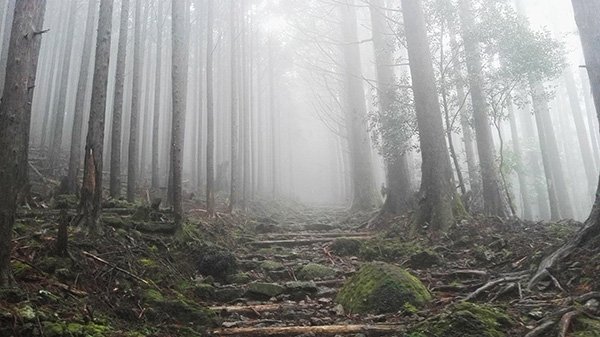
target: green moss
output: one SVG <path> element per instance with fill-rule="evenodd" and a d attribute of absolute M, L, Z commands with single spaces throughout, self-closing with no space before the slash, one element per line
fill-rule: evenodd
<path fill-rule="evenodd" d="M 11 260 L 11 265 L 12 271 L 14 276 L 18 279 L 27 274 L 31 271 L 33 270 L 33 268 L 27 264 L 17 260 L 13 260 L 12 262 Z"/>
<path fill-rule="evenodd" d="M 338 255 L 343 256 L 354 256 L 358 255 L 362 245 L 361 241 L 356 239 L 338 238 L 332 243 L 330 247 L 332 252 Z"/>
<path fill-rule="evenodd" d="M 229 283 L 244 284 L 248 283 L 253 280 L 252 279 L 250 275 L 248 273 L 244 272 L 240 272 L 235 274 L 228 277 L 227 280 Z"/>
<path fill-rule="evenodd" d="M 199 283 L 197 284 L 196 284 L 191 288 L 195 296 L 203 300 L 209 300 L 214 298 L 215 296 L 215 287 L 209 284 L 203 283 Z"/>
<path fill-rule="evenodd" d="M 42 259 L 37 266 L 37 267 L 45 272 L 50 273 L 54 273 L 58 269 L 68 269 L 72 266 L 72 261 L 68 258 L 61 258 L 50 256 Z"/>
<path fill-rule="evenodd" d="M 144 267 L 151 268 L 152 268 L 157 266 L 157 263 L 153 260 L 147 258 L 143 258 L 138 260 L 138 263 Z"/>
<path fill-rule="evenodd" d="M 502 337 L 506 336 L 506 331 L 513 323 L 509 317 L 501 310 L 490 306 L 474 304 L 469 302 L 461 302 L 451 307 L 446 311 L 421 323 L 411 331 L 411 336 L 446 337 Z"/>
<path fill-rule="evenodd" d="M 169 299 L 155 289 L 149 289 L 144 292 L 143 298 L 145 302 L 149 304 L 155 310 L 169 317 L 176 322 L 187 323 L 203 326 L 212 325 L 213 323 L 213 313 L 209 310 L 200 306 L 193 302 L 189 302 L 181 296 L 176 299 Z"/>
<path fill-rule="evenodd" d="M 49 337 L 108 337 L 112 335 L 112 329 L 110 326 L 106 325 L 92 323 L 88 324 L 83 324 L 75 322 L 43 322 L 42 326 L 44 332 L 44 336 Z"/>
<path fill-rule="evenodd" d="M 333 278 L 336 274 L 335 269 L 320 264 L 314 263 L 310 263 L 303 266 L 297 273 L 298 279 L 307 281 L 309 280 L 324 279 Z"/>
<path fill-rule="evenodd" d="M 264 270 L 265 271 L 271 271 L 284 269 L 286 267 L 281 263 L 276 261 L 268 260 L 266 261 L 265 261 L 260 264 L 260 268 Z"/>
<path fill-rule="evenodd" d="M 52 203 L 52 207 L 56 209 L 74 209 L 78 208 L 79 204 L 79 199 L 76 195 L 70 194 L 65 194 L 63 195 L 59 195 L 55 196 L 53 201 Z"/>
<path fill-rule="evenodd" d="M 574 330 L 572 336 L 575 337 L 600 337 L 600 320 L 598 320 L 581 316 L 576 319 L 574 326 Z"/>
<path fill-rule="evenodd" d="M 369 261 L 383 261 L 392 262 L 400 260 L 418 253 L 424 250 L 419 244 L 411 242 L 402 242 L 396 239 L 382 239 L 376 238 L 364 242 L 360 249 L 359 256 Z"/>
<path fill-rule="evenodd" d="M 336 302 L 342 305 L 346 311 L 357 313 L 387 313 L 396 312 L 402 310 L 407 302 L 416 307 L 420 307 L 431 299 L 431 295 L 421 282 L 415 277 L 403 269 L 396 266 L 381 262 L 365 264 L 355 275 L 346 282 L 336 297 Z"/>

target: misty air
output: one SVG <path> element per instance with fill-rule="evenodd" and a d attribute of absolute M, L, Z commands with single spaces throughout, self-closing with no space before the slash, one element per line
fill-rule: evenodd
<path fill-rule="evenodd" d="M 0 337 L 165 337 L 228 336 L 369 337 L 600 337 L 600 0 L 0 0 Z"/>

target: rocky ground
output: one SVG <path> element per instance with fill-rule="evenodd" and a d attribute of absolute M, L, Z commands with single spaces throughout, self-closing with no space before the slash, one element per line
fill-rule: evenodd
<path fill-rule="evenodd" d="M 310 209 L 298 206 L 272 208 L 242 216 L 221 215 L 209 220 L 201 207 L 190 202 L 189 220 L 181 232 L 175 233 L 169 212 L 146 206 L 111 201 L 105 205 L 103 236 L 89 237 L 80 227 L 68 226 L 68 251 L 57 249 L 59 224 L 68 224 L 75 215 L 76 200 L 72 197 L 59 197 L 46 204 L 40 202 L 33 208 L 21 208 L 15 230 L 13 266 L 19 289 L 0 292 L 0 336 L 348 336 L 404 336 L 415 337 L 490 336 L 600 336 L 600 322 L 598 318 L 598 250 L 579 251 L 561 270 L 551 271 L 552 279 L 528 290 L 528 279 L 543 255 L 558 246 L 578 228 L 578 223 L 531 223 L 482 218 L 466 219 L 442 237 L 429 237 L 426 230 L 411 230 L 405 218 L 384 219 L 378 224 L 378 231 L 366 227 L 373 214 L 349 214 L 343 209 Z"/>

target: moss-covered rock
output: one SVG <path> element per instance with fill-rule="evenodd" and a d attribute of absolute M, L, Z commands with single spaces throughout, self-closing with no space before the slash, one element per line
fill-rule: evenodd
<path fill-rule="evenodd" d="M 214 314 L 209 310 L 191 302 L 189 302 L 182 298 L 173 299 L 169 299 L 162 295 L 158 290 L 153 289 L 149 289 L 144 292 L 143 300 L 152 307 L 156 311 L 168 316 L 175 321 L 182 323 L 187 323 L 200 326 L 208 326 L 213 324 L 213 318 Z"/>
<path fill-rule="evenodd" d="M 240 272 L 235 274 L 231 275 L 227 278 L 227 282 L 237 284 L 244 284 L 249 283 L 252 279 L 250 275 L 248 273 L 244 272 Z"/>
<path fill-rule="evenodd" d="M 285 288 L 284 292 L 289 295 L 291 299 L 298 300 L 302 300 L 306 298 L 306 296 L 315 296 L 318 292 L 318 288 L 314 281 L 291 281 L 284 284 Z"/>
<path fill-rule="evenodd" d="M 285 267 L 282 263 L 275 261 L 271 260 L 267 260 L 260 263 L 260 268 L 263 270 L 268 272 L 271 271 L 281 270 L 285 268 Z"/>
<path fill-rule="evenodd" d="M 502 337 L 506 336 L 506 332 L 512 324 L 511 319 L 501 310 L 490 306 L 474 304 L 469 302 L 462 302 L 451 307 L 446 311 L 427 320 L 421 323 L 412 330 L 410 336 L 445 337 Z"/>
<path fill-rule="evenodd" d="M 315 263 L 308 263 L 302 267 L 298 270 L 297 275 L 298 279 L 308 281 L 312 280 L 333 278 L 336 274 L 336 272 L 333 268 L 319 264 Z"/>
<path fill-rule="evenodd" d="M 354 313 L 388 313 L 401 311 L 407 303 L 415 307 L 420 307 L 426 303 L 431 299 L 431 295 L 422 283 L 414 276 L 402 268 L 382 262 L 365 264 L 357 273 L 346 282 L 336 297 L 336 302 L 342 305 L 346 311 Z"/>
<path fill-rule="evenodd" d="M 341 238 L 337 238 L 330 246 L 332 252 L 338 255 L 343 256 L 354 256 L 358 255 L 362 245 L 362 241 L 355 239 Z"/>
<path fill-rule="evenodd" d="M 236 273 L 238 268 L 238 263 L 234 254 L 229 250 L 216 245 L 203 244 L 192 248 L 192 252 L 197 271 L 203 275 L 208 276 L 212 276 L 218 279 L 223 280 L 227 278 L 228 276 Z"/>
<path fill-rule="evenodd" d="M 368 261 L 381 261 L 394 262 L 403 260 L 421 252 L 425 250 L 419 244 L 411 242 L 403 242 L 396 239 L 384 239 L 376 238 L 364 242 L 361 246 L 359 256 Z"/>
<path fill-rule="evenodd" d="M 254 283 L 249 284 L 247 295 L 248 297 L 258 299 L 268 299 L 279 295 L 284 293 L 285 288 L 280 285 L 273 283 L 254 282 Z"/>

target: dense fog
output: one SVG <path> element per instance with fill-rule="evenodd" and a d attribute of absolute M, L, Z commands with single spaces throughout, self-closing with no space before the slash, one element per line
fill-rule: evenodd
<path fill-rule="evenodd" d="M 181 0 L 184 4 L 184 96 L 183 190 L 187 198 L 206 199 L 207 149 L 214 146 L 214 190 L 221 208 L 228 204 L 232 190 L 237 208 L 255 200 L 287 200 L 310 204 L 350 206 L 359 210 L 380 205 L 393 194 L 402 193 L 401 202 L 412 207 L 418 202 L 422 163 L 401 2 L 380 0 L 344 2 L 329 0 L 231 1 Z M 423 1 L 429 47 L 455 188 L 469 211 L 487 210 L 485 193 L 501 201 L 502 214 L 535 220 L 571 217 L 584 220 L 593 201 L 600 154 L 595 113 L 572 9 L 568 1 L 471 1 L 463 8 L 453 1 Z M 103 171 L 121 186 L 109 194 L 119 198 L 127 188 L 129 199 L 147 194 L 166 196 L 169 182 L 173 103 L 172 50 L 172 14 L 170 1 L 114 1 L 111 13 L 109 68 L 105 107 Z M 92 93 L 99 1 L 48 1 L 34 93 L 32 107 L 30 149 L 45 160 L 40 172 L 57 177 L 79 175 L 81 168 Z M 2 61 L 6 63 L 8 38 L 14 1 L 2 1 Z M 208 115 L 214 115 L 212 145 L 208 145 Z M 207 71 L 209 66 L 213 77 L 208 84 Z M 548 135 L 540 135 L 539 128 L 547 128 Z M 465 49 L 465 40 L 475 43 Z M 210 85 L 211 107 L 207 106 Z M 533 93 L 543 96 L 536 102 Z M 122 131 L 115 137 L 115 126 Z"/>

